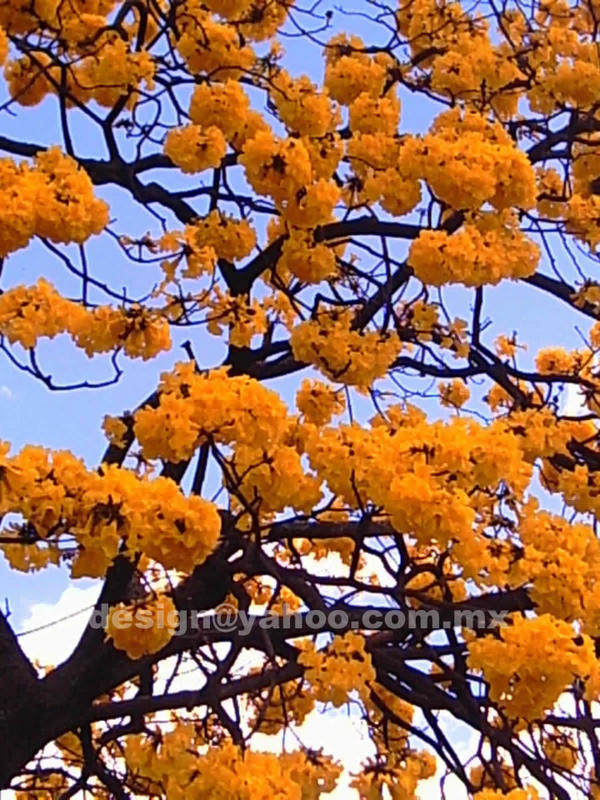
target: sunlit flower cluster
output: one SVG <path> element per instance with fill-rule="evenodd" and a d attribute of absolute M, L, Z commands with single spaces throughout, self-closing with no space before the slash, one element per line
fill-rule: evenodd
<path fill-rule="evenodd" d="M 499 637 L 487 636 L 469 643 L 469 665 L 473 668 L 482 670 L 490 686 L 491 699 L 503 708 L 509 717 L 532 720 L 541 716 L 554 705 L 563 690 L 570 685 L 576 676 L 584 678 L 591 674 L 595 661 L 594 644 L 589 636 L 576 634 L 572 626 L 547 614 L 529 619 L 516 615 L 510 625 L 503 627 Z M 510 663 L 510 671 L 505 667 Z"/>
<path fill-rule="evenodd" d="M 353 691 L 364 697 L 368 695 L 371 683 L 376 679 L 370 656 L 365 649 L 365 639 L 359 634 L 350 632 L 342 636 L 336 636 L 329 647 L 324 652 L 309 646 L 301 652 L 298 661 L 305 669 L 305 677 L 313 689 L 315 697 L 318 701 L 326 703 L 331 702 L 336 708 L 349 701 Z"/>
<path fill-rule="evenodd" d="M 288 417 L 286 406 L 277 394 L 257 381 L 246 377 L 230 377 L 225 369 L 215 370 L 202 374 L 196 373 L 192 363 L 179 363 L 173 373 L 164 373 L 159 388 L 160 402 L 157 408 L 146 407 L 135 413 L 135 433 L 147 458 L 164 458 L 175 462 L 191 456 L 199 445 L 209 436 L 220 442 L 245 444 L 260 447 L 281 441 L 287 429 Z"/>
<path fill-rule="evenodd" d="M 197 496 L 185 497 L 173 481 L 163 477 L 152 480 L 116 466 L 103 466 L 99 472 L 89 472 L 81 461 L 68 452 L 52 452 L 36 447 L 27 447 L 13 457 L 8 457 L 8 446 L 3 444 L 0 469 L 0 515 L 20 513 L 37 537 L 47 546 L 59 546 L 64 538 L 76 540 L 77 554 L 71 565 L 72 577 L 103 577 L 124 542 L 127 553 L 143 552 L 166 567 L 187 570 L 205 560 L 216 545 L 221 525 L 215 505 Z M 19 568 L 18 535 L 16 530 L 14 544 L 8 544 L 7 556 Z"/>
<path fill-rule="evenodd" d="M 126 746 L 126 759 L 135 764 L 141 775 L 164 787 L 169 797 L 182 798 L 184 789 L 188 797 L 218 797 L 226 786 L 227 796 L 239 800 L 303 800 L 310 797 L 316 799 L 334 789 L 342 767 L 327 756 L 309 757 L 301 751 L 293 751 L 280 754 L 249 750 L 244 752 L 230 741 L 206 748 L 206 742 L 193 725 L 182 723 L 163 735 L 160 747 L 155 748 L 151 737 L 129 737 Z"/>
<path fill-rule="evenodd" d="M 428 284 L 439 286 L 449 283 L 461 283 L 467 286 L 479 286 L 498 283 L 502 279 L 527 277 L 535 272 L 540 258 L 540 250 L 537 244 L 520 231 L 511 216 L 504 219 L 491 215 L 484 215 L 474 222 L 465 224 L 460 230 L 451 235 L 444 231 L 424 230 L 410 247 L 409 262 L 419 279 Z"/>
<path fill-rule="evenodd" d="M 62 333 L 68 333 L 76 344 L 90 357 L 97 353 L 102 353 L 121 348 L 130 357 L 152 358 L 159 352 L 170 349 L 171 343 L 168 322 L 160 313 L 141 306 L 132 306 L 129 310 L 103 306 L 89 309 L 80 303 L 65 299 L 53 286 L 43 279 L 39 279 L 38 283 L 31 287 L 19 286 L 0 294 L 0 331 L 11 343 L 18 343 L 26 348 L 33 348 L 41 337 L 53 338 Z"/>
<path fill-rule="evenodd" d="M 378 378 L 383 377 L 402 349 L 402 343 L 395 334 L 383 334 L 374 331 L 362 332 L 351 329 L 352 315 L 347 312 L 333 311 L 329 313 L 319 314 L 316 319 L 301 323 L 292 330 L 291 343 L 294 355 L 298 360 L 313 364 L 332 380 L 364 389 L 368 387 Z"/>
<path fill-rule="evenodd" d="M 132 605 L 121 604 L 110 609 L 105 627 L 107 640 L 111 641 L 116 649 L 125 651 L 132 660 L 158 652 L 166 646 L 173 636 L 178 624 L 178 615 L 173 601 L 165 594 L 156 598 Z"/>
<path fill-rule="evenodd" d="M 108 208 L 105 202 L 94 197 L 92 184 L 86 172 L 80 168 L 75 160 L 65 155 L 56 147 L 37 155 L 32 166 L 22 163 L 18 165 L 10 159 L 0 159 L 0 201 L 3 211 L 3 224 L 0 233 L 0 257 L 26 246 L 34 235 L 45 237 L 56 243 L 69 242 L 84 243 L 91 235 L 100 233 L 108 222 Z"/>

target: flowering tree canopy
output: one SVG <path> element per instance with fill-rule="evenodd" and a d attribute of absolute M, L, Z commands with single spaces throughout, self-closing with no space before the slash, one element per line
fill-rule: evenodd
<path fill-rule="evenodd" d="M 343 5 L 301 0 L 0 0 L 0 57 L 4 64 L 3 120 L 18 118 L 31 136 L 0 136 L 0 343 L 5 365 L 58 392 L 118 391 L 121 377 L 144 361 L 138 407 L 88 422 L 106 434 L 107 447 L 92 466 L 70 451 L 0 444 L 0 547 L 11 569 L 28 573 L 45 569 L 98 580 L 102 625 L 87 625 L 77 647 L 57 666 L 30 662 L 7 613 L 0 613 L 0 783 L 21 798 L 114 797 L 314 800 L 336 790 L 361 800 L 413 799 L 433 783 L 435 796 L 481 800 L 600 797 L 600 540 L 600 367 L 600 6 L 596 0 L 485 0 L 358 0 Z M 345 708 L 365 733 L 363 763 L 343 764 L 302 736 L 306 720 Z M 382 611 L 434 613 L 435 629 L 364 622 Z M 555 323 L 538 336 L 528 317 L 538 308 Z M 178 624 L 193 613 L 213 621 L 182 633 Z M 470 734 L 469 757 L 454 744 L 456 725 Z M 459 611 L 482 614 L 483 626 L 457 623 Z M 58 141 L 34 141 L 50 119 Z M 76 356 L 82 366 L 75 382 L 65 366 Z M 240 628 L 242 613 L 270 623 Z M 295 611 L 293 629 L 276 623 Z M 19 263 L 35 278 L 23 283 Z M 222 626 L 224 608 L 236 624 Z"/>

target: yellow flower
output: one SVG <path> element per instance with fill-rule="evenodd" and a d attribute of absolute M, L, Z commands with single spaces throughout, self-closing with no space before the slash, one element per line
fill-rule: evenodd
<path fill-rule="evenodd" d="M 175 129 L 169 132 L 165 140 L 164 153 L 185 173 L 194 173 L 218 167 L 226 153 L 227 143 L 220 129 L 215 126 L 205 127 L 198 125 L 190 125 Z"/>
<path fill-rule="evenodd" d="M 178 613 L 172 600 L 165 594 L 155 599 L 128 606 L 122 603 L 110 608 L 105 628 L 107 640 L 111 640 L 116 649 L 125 651 L 129 658 L 138 659 L 162 650 L 170 641 L 178 626 Z"/>
<path fill-rule="evenodd" d="M 455 379 L 450 382 L 441 382 L 438 386 L 439 393 L 442 405 L 451 407 L 460 408 L 467 402 L 470 396 L 470 391 L 463 381 Z"/>

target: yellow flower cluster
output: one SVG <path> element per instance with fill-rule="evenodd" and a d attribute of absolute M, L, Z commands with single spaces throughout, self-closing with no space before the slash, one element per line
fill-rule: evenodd
<path fill-rule="evenodd" d="M 382 133 L 387 136 L 394 136 L 397 132 L 400 119 L 400 102 L 395 92 L 390 92 L 382 97 L 375 97 L 368 92 L 362 92 L 351 104 L 349 110 L 349 118 L 350 128 L 353 133 L 360 133 L 371 134 Z"/>
<path fill-rule="evenodd" d="M 536 30 L 531 33 L 522 27 L 513 26 L 519 40 L 527 46 L 539 42 L 528 57 L 528 66 L 535 71 L 535 81 L 526 94 L 533 111 L 551 114 L 557 109 L 569 104 L 583 110 L 592 107 L 595 101 L 595 92 L 600 84 L 600 72 L 595 44 L 595 12 L 584 4 L 571 7 L 565 2 L 549 2 L 541 7 L 536 15 Z"/>
<path fill-rule="evenodd" d="M 576 465 L 571 471 L 557 470 L 550 461 L 544 461 L 543 476 L 545 485 L 553 491 L 561 493 L 566 503 L 581 513 L 591 513 L 595 515 L 600 514 L 600 483 L 596 472 L 583 465 Z M 551 456 L 549 452 L 543 455 Z"/>
<path fill-rule="evenodd" d="M 515 399 L 508 391 L 498 384 L 494 384 L 483 398 L 490 408 L 495 413 L 501 413 L 503 409 L 513 410 L 515 403 Z M 520 390 L 525 392 L 525 397 L 528 394 L 526 385 L 520 381 L 517 385 Z"/>
<path fill-rule="evenodd" d="M 186 226 L 185 231 L 171 231 L 164 234 L 158 243 L 152 242 L 151 246 L 153 250 L 157 249 L 163 252 L 176 253 L 175 257 L 163 259 L 160 266 L 165 276 L 161 289 L 178 280 L 177 269 L 185 260 L 185 266 L 181 273 L 181 278 L 197 279 L 207 275 L 213 275 L 217 262 L 217 254 L 212 247 L 205 246 L 196 241 L 194 226 Z"/>
<path fill-rule="evenodd" d="M 423 80 L 424 71 L 434 92 L 449 96 L 454 100 L 459 98 L 475 106 L 481 107 L 487 105 L 501 116 L 512 116 L 516 113 L 520 92 L 517 81 L 524 77 L 517 65 L 511 49 L 503 42 L 493 46 L 488 31 L 488 23 L 479 13 L 469 14 L 456 2 L 434 2 L 430 0 L 401 1 L 397 18 L 402 32 L 409 41 L 412 54 L 416 57 L 415 68 L 408 67 L 414 80 Z"/>
<path fill-rule="evenodd" d="M 250 720 L 250 724 L 257 724 L 260 732 L 270 736 L 276 734 L 282 729 L 291 724 L 301 725 L 307 717 L 315 708 L 315 699 L 312 692 L 303 680 L 289 682 L 273 687 L 253 700 L 254 712 Z"/>
<path fill-rule="evenodd" d="M 579 758 L 578 747 L 577 743 L 573 737 L 558 734 L 554 736 L 550 736 L 543 741 L 542 745 L 544 753 L 551 762 L 569 771 L 574 768 Z"/>
<path fill-rule="evenodd" d="M 11 568 L 23 572 L 33 572 L 41 570 L 45 568 L 51 564 L 58 565 L 61 559 L 61 554 L 60 549 L 56 546 L 51 545 L 42 547 L 36 544 L 29 545 L 25 544 L 3 544 L 1 548 Z M 12 531 L 9 527 L 5 533 Z M 18 532 L 14 530 L 15 535 Z"/>
<path fill-rule="evenodd" d="M 305 379 L 296 395 L 296 406 L 306 421 L 318 426 L 329 425 L 332 417 L 343 412 L 345 405 L 343 394 L 339 390 L 335 390 L 326 384 L 320 381 Z"/>
<path fill-rule="evenodd" d="M 372 96 L 377 97 L 381 95 L 390 61 L 389 55 L 380 53 L 373 57 L 364 52 L 365 46 L 360 37 L 341 34 L 330 40 L 326 53 L 326 67 L 324 84 L 333 99 L 345 105 L 349 105 L 360 95 L 365 92 Z"/>
<path fill-rule="evenodd" d="M 249 255 L 256 245 L 256 234 L 254 229 L 247 220 L 239 220 L 215 210 L 205 217 L 197 220 L 185 228 L 185 241 L 196 251 L 207 247 L 213 249 L 218 257 L 231 261 L 241 259 Z"/>
<path fill-rule="evenodd" d="M 288 138 L 277 138 L 266 124 L 251 134 L 245 133 L 242 151 L 238 161 L 244 167 L 247 181 L 257 193 L 270 196 L 286 222 L 293 228 L 312 229 L 331 220 L 333 211 L 342 196 L 340 188 L 331 178 L 344 152 L 339 135 L 333 131 L 338 119 L 326 94 L 315 94 L 313 85 L 305 78 L 294 80 L 284 72 L 278 72 L 273 79 L 273 101 L 290 132 Z M 313 260 L 326 261 L 327 254 L 324 248 L 318 248 L 312 256 Z M 208 90 L 203 90 L 200 107 L 211 106 L 204 100 Z M 302 232 L 292 230 L 292 239 L 296 233 L 299 245 L 303 237 Z M 315 272 L 314 268 L 302 270 L 306 275 Z M 320 266 L 318 271 L 324 275 L 325 266 Z"/>
<path fill-rule="evenodd" d="M 290 133 L 313 137 L 323 137 L 333 132 L 341 120 L 338 110 L 333 106 L 326 90 L 319 92 L 315 86 L 306 75 L 296 79 L 292 78 L 286 70 L 281 70 L 272 80 L 273 89 L 272 94 L 273 100 L 280 118 Z"/>
<path fill-rule="evenodd" d="M 48 2 L 38 3 L 33 7 L 29 4 L 21 2 L 8 2 L 0 4 L 0 24 L 11 34 L 23 34 L 45 27 L 55 30 L 64 27 L 67 31 L 75 24 L 85 22 L 89 16 L 92 20 L 105 17 L 112 9 L 114 4 L 113 0 L 91 0 L 84 2 L 80 0 L 68 0 L 63 3 L 53 0 Z"/>
<path fill-rule="evenodd" d="M 190 102 L 189 113 L 192 122 L 205 128 L 216 127 L 221 131 L 227 142 L 232 142 L 243 129 L 249 114 L 250 106 L 249 100 L 241 84 L 235 80 L 229 79 L 221 83 L 202 83 L 195 88 Z"/>
<path fill-rule="evenodd" d="M 140 357 L 146 360 L 154 357 L 160 352 L 170 350 L 171 344 L 168 322 L 161 313 L 138 305 L 134 305 L 126 310 L 114 309 L 107 306 L 102 306 L 94 309 L 92 317 L 80 323 L 80 327 L 75 332 L 74 337 L 77 344 L 82 347 L 88 356 L 122 346 L 126 354 L 131 357 Z"/>
<path fill-rule="evenodd" d="M 539 167 L 536 170 L 538 189 L 538 194 L 537 211 L 540 217 L 544 218 L 553 219 L 564 217 L 566 210 L 564 199 L 565 191 L 565 181 L 555 169 Z"/>
<path fill-rule="evenodd" d="M 487 545 L 474 523 L 479 516 L 493 513 L 494 498 L 501 487 L 520 499 L 531 480 L 532 466 L 524 462 L 520 440 L 500 423 L 485 427 L 465 419 L 454 417 L 449 421 L 430 423 L 416 410 L 388 410 L 389 422 L 376 418 L 370 430 L 355 424 L 309 432 L 305 438 L 305 448 L 311 466 L 333 494 L 352 507 L 366 507 L 370 502 L 389 514 L 390 522 L 399 533 L 412 535 L 421 543 L 451 547 L 453 555 L 469 577 L 480 580 L 490 556 L 486 555 Z"/>
<path fill-rule="evenodd" d="M 591 189 L 591 184 L 596 178 L 600 177 L 600 158 L 598 154 L 598 146 L 600 143 L 600 137 L 594 133 L 585 138 L 583 137 L 573 146 L 573 158 L 571 166 L 571 173 L 573 181 L 573 188 L 574 192 L 588 198 L 592 194 Z"/>
<path fill-rule="evenodd" d="M 204 4 L 209 10 L 227 19 L 234 19 L 248 12 L 252 4 L 252 0 L 206 0 Z"/>
<path fill-rule="evenodd" d="M 416 173 L 416 152 L 409 157 L 400 159 L 400 153 L 416 140 L 409 138 L 400 140 L 396 137 L 386 135 L 380 132 L 374 133 L 355 133 L 349 141 L 346 149 L 348 160 L 359 180 L 365 183 L 375 170 L 383 171 L 389 169 L 397 169 L 403 177 L 414 177 Z"/>
<path fill-rule="evenodd" d="M 125 651 L 129 658 L 136 659 L 156 653 L 164 648 L 172 638 L 178 626 L 178 614 L 172 599 L 164 594 L 153 599 L 139 602 L 132 605 L 121 604 L 110 608 L 105 627 L 106 639 L 111 641 L 116 649 Z"/>
<path fill-rule="evenodd" d="M 152 90 L 154 86 L 155 63 L 148 51 L 134 52 L 130 42 L 125 40 L 114 30 L 102 34 L 94 43 L 91 54 L 78 61 L 69 73 L 68 83 L 70 91 L 76 98 L 85 103 L 94 100 L 99 104 L 110 108 L 121 98 L 143 83 L 148 90 Z M 128 107 L 132 108 L 139 99 L 139 93 L 133 92 L 128 101 Z"/>
<path fill-rule="evenodd" d="M 477 20 L 478 24 L 465 14 L 460 4 L 451 0 L 445 0 L 439 3 L 429 0 L 401 0 L 396 17 L 400 32 L 410 41 L 411 51 L 415 56 L 432 46 L 445 47 L 453 44 L 461 33 L 473 26 L 477 32 L 482 30 L 481 21 Z"/>
<path fill-rule="evenodd" d="M 489 764 L 479 764 L 470 769 L 469 776 L 472 784 L 483 789 L 490 789 L 493 791 L 498 784 L 495 778 L 496 770 L 499 770 L 505 785 L 507 791 L 517 788 L 514 767 L 503 759 L 499 758 L 495 763 L 492 771 Z M 502 797 L 507 796 L 503 793 Z"/>
<path fill-rule="evenodd" d="M 108 207 L 105 202 L 94 197 L 91 180 L 85 171 L 70 157 L 63 154 L 56 146 L 37 155 L 34 161 L 34 170 L 38 176 L 28 173 L 33 184 L 37 179 L 43 178 L 43 184 L 35 200 L 37 216 L 34 233 L 56 242 L 75 242 L 81 244 L 91 235 L 100 233 L 108 222 Z M 13 192 L 19 187 L 13 186 Z"/>
<path fill-rule="evenodd" d="M 524 548 L 522 555 L 514 564 L 511 571 L 511 581 L 518 584 L 532 584 L 530 595 L 540 613 L 570 622 L 579 621 L 590 635 L 597 635 L 600 631 L 600 604 L 599 593 L 600 545 L 592 527 L 579 523 L 570 523 L 561 517 L 537 511 L 533 505 L 527 508 L 518 529 L 521 542 Z"/>
<path fill-rule="evenodd" d="M 512 624 L 502 627 L 499 638 L 488 636 L 469 642 L 468 664 L 473 669 L 481 670 L 490 687 L 490 698 L 501 707 L 509 717 L 530 721 L 542 717 L 547 710 L 551 709 L 561 694 L 577 676 L 583 678 L 591 674 L 596 661 L 593 641 L 588 635 L 576 635 L 572 626 L 547 614 L 535 618 L 513 617 Z"/>
<path fill-rule="evenodd" d="M 4 75 L 10 95 L 19 104 L 26 107 L 38 105 L 47 95 L 52 93 L 55 87 L 60 81 L 60 70 L 51 66 L 51 60 L 47 53 L 34 50 L 28 54 L 7 63 L 4 70 Z"/>
<path fill-rule="evenodd" d="M 192 363 L 179 363 L 173 372 L 163 374 L 159 387 L 160 401 L 156 409 L 144 407 L 135 414 L 135 434 L 147 458 L 161 458 L 176 462 L 192 456 L 198 446 L 209 437 L 226 444 L 236 443 L 260 448 L 281 442 L 288 429 L 287 408 L 276 392 L 266 389 L 259 381 L 243 376 L 230 377 L 224 368 L 198 375 Z"/>
<path fill-rule="evenodd" d="M 337 167 L 344 153 L 344 146 L 341 138 L 338 133 L 333 133 L 320 138 L 304 138 L 303 140 L 308 152 L 315 178 L 331 178 Z"/>
<path fill-rule="evenodd" d="M 334 182 L 320 178 L 314 183 L 299 189 L 296 193 L 281 201 L 280 207 L 287 221 L 292 225 L 305 228 L 313 228 L 330 220 L 334 208 L 341 196 L 341 191 Z M 308 156 L 310 160 L 310 154 L 307 149 Z"/>
<path fill-rule="evenodd" d="M 251 109 L 249 100 L 240 83 L 230 78 L 220 83 L 202 83 L 195 88 L 191 99 L 189 112 L 192 122 L 204 128 L 216 128 L 221 131 L 226 141 L 237 150 L 241 150 L 247 141 L 255 137 L 258 133 L 268 131 L 269 127 L 263 116 L 257 111 Z"/>
<path fill-rule="evenodd" d="M 585 306 L 586 304 L 594 306 L 597 313 L 600 317 L 600 284 L 592 280 L 587 280 L 571 297 L 572 300 L 575 306 L 580 308 Z"/>
<path fill-rule="evenodd" d="M 239 28 L 244 37 L 259 42 L 273 37 L 284 23 L 294 3 L 294 0 L 255 0 L 252 7 L 254 12 L 240 18 Z"/>
<path fill-rule="evenodd" d="M 311 229 L 331 220 L 333 210 L 342 195 L 336 183 L 329 179 L 341 156 L 337 138 L 310 139 L 290 137 L 286 139 L 276 139 L 270 130 L 262 131 L 246 142 L 239 161 L 245 168 L 247 180 L 258 193 L 271 196 L 287 222 L 292 226 Z"/>
<path fill-rule="evenodd" d="M 586 196 L 574 193 L 569 200 L 566 213 L 567 221 L 566 230 L 576 238 L 588 245 L 594 254 L 600 243 L 600 225 L 598 221 L 600 217 L 600 196 L 596 195 Z"/>
<path fill-rule="evenodd" d="M 397 800 L 416 800 L 419 781 L 432 777 L 436 771 L 436 760 L 431 752 L 408 750 L 400 755 L 392 754 L 387 757 L 384 764 L 376 762 L 372 765 L 367 765 L 366 769 L 351 782 L 350 786 L 357 791 L 360 800 L 382 800 L 387 797 Z"/>
<path fill-rule="evenodd" d="M 473 222 L 466 224 L 454 234 L 450 235 L 444 231 L 429 230 L 421 231 L 419 236 L 411 245 L 408 259 L 417 277 L 425 283 L 436 286 L 441 286 L 447 283 L 460 283 L 466 286 L 481 286 L 487 284 L 496 284 L 501 280 L 527 277 L 535 272 L 540 258 L 539 246 L 520 231 L 513 217 L 504 215 L 500 217 L 490 214 L 481 216 Z"/>
<path fill-rule="evenodd" d="M 502 334 L 495 339 L 494 346 L 497 356 L 511 359 L 515 357 L 519 346 L 514 335 L 510 340 L 506 335 Z"/>
<path fill-rule="evenodd" d="M 39 537 L 51 546 L 60 542 L 63 536 L 74 537 L 80 549 L 72 565 L 72 577 L 102 577 L 118 553 L 121 542 L 126 542 L 128 553 L 143 552 L 166 567 L 186 571 L 205 560 L 216 545 L 221 526 L 220 517 L 214 505 L 196 496 L 186 498 L 174 482 L 167 478 L 147 479 L 114 465 L 101 467 L 100 472 L 89 472 L 81 461 L 68 452 L 51 452 L 37 447 L 27 447 L 14 457 L 8 458 L 8 445 L 2 445 L 0 452 L 0 516 L 10 513 L 20 513 Z M 5 554 L 9 557 L 14 554 L 15 545 L 9 544 Z"/>
<path fill-rule="evenodd" d="M 315 243 L 312 231 L 306 230 L 294 229 L 284 242 L 280 258 L 277 267 L 278 272 L 284 279 L 288 273 L 306 283 L 319 283 L 336 275 L 337 270 L 334 250 L 323 243 Z"/>
<path fill-rule="evenodd" d="M 221 336 L 225 327 L 228 331 L 230 344 L 236 347 L 249 347 L 254 336 L 264 334 L 268 328 L 267 319 L 263 305 L 255 299 L 251 302 L 243 296 L 233 296 L 228 292 L 224 292 L 216 285 L 212 294 L 204 304 L 210 309 L 207 314 L 207 327 L 210 333 L 216 336 Z"/>
<path fill-rule="evenodd" d="M 388 168 L 379 170 L 370 170 L 365 178 L 363 190 L 364 200 L 372 204 L 379 203 L 384 210 L 395 216 L 403 216 L 415 208 L 421 200 L 421 189 L 419 181 L 413 177 L 406 176 L 401 168 Z"/>
<path fill-rule="evenodd" d="M 548 458 L 558 453 L 569 454 L 568 445 L 570 441 L 583 442 L 595 434 L 595 428 L 594 423 L 558 420 L 553 412 L 549 407 L 539 408 L 534 407 L 523 411 L 513 411 L 505 420 L 503 424 L 506 430 L 516 436 L 525 458 L 529 463 L 533 463 L 537 458 Z"/>
<path fill-rule="evenodd" d="M 227 144 L 221 130 L 215 126 L 204 127 L 193 124 L 171 130 L 167 135 L 164 145 L 164 153 L 185 173 L 195 173 L 219 166 L 226 153 Z"/>
<path fill-rule="evenodd" d="M 179 723 L 172 731 L 162 734 L 160 746 L 155 748 L 153 738 L 131 737 L 127 739 L 125 752 L 128 764 L 134 765 L 140 775 L 155 781 L 171 800 L 183 800 L 187 798 L 210 798 L 227 797 L 233 800 L 317 800 L 334 789 L 341 770 L 340 766 L 327 757 L 316 755 L 309 756 L 299 751 L 285 752 L 279 755 L 248 749 L 244 751 L 228 741 L 206 747 L 207 743 L 192 724 Z"/>
<path fill-rule="evenodd" d="M 438 388 L 441 404 L 447 407 L 456 408 L 462 407 L 468 400 L 470 396 L 470 391 L 463 381 L 455 379 L 450 382 L 440 382 Z"/>
<path fill-rule="evenodd" d="M 58 243 L 75 242 L 81 244 L 93 234 L 99 234 L 108 222 L 108 208 L 105 202 L 94 197 L 91 180 L 72 158 L 63 154 L 58 148 L 54 147 L 35 156 L 33 167 L 23 163 L 18 165 L 9 159 L 0 159 L 0 201 L 3 211 L 3 223 L 0 232 L 0 257 L 26 246 L 34 235 L 42 236 Z"/>
<path fill-rule="evenodd" d="M 9 47 L 9 41 L 6 33 L 3 28 L 0 27 L 0 65 L 4 63 L 8 57 Z"/>
<path fill-rule="evenodd" d="M 448 51 L 434 60 L 431 81 L 432 89 L 436 92 L 448 95 L 454 98 L 458 97 L 477 105 L 482 105 L 482 93 L 492 109 L 504 118 L 514 116 L 517 112 L 519 92 L 515 87 L 516 82 L 525 78 L 516 63 L 508 58 L 507 48 L 502 46 L 494 47 L 486 33 L 479 36 L 461 36 L 456 44 L 456 48 Z"/>
<path fill-rule="evenodd" d="M 429 133 L 422 138 L 406 138 L 400 150 L 400 164 L 405 172 L 426 180 L 436 197 L 456 209 L 476 210 L 488 202 L 499 211 L 513 207 L 527 209 L 535 207 L 537 195 L 535 172 L 524 152 L 518 149 L 508 134 L 499 123 L 490 123 L 485 116 L 473 111 L 462 111 L 457 107 L 438 116 Z"/>
<path fill-rule="evenodd" d="M 335 636 L 332 642 L 325 650 L 319 651 L 312 644 L 304 649 L 298 657 L 298 663 L 305 667 L 305 677 L 311 686 L 318 701 L 326 703 L 330 702 L 337 708 L 347 703 L 355 691 L 361 698 L 367 698 L 371 685 L 375 680 L 375 671 L 372 665 L 370 655 L 365 651 L 365 637 L 353 632 L 349 632 L 342 636 Z"/>
<path fill-rule="evenodd" d="M 76 47 L 77 55 L 61 69 L 59 59 L 53 60 L 45 50 L 31 50 L 20 58 L 7 62 L 4 73 L 10 94 L 16 102 L 24 106 L 38 105 L 47 94 L 58 94 L 64 84 L 71 96 L 67 101 L 68 107 L 76 101 L 86 103 L 93 100 L 101 105 L 111 107 L 123 96 L 128 96 L 126 105 L 132 109 L 141 96 L 135 89 L 144 83 L 146 88 L 151 90 L 154 85 L 155 62 L 147 51 L 135 52 L 129 39 L 107 29 L 107 19 L 101 15 L 74 13 L 71 0 L 63 4 L 55 3 L 55 12 L 61 5 L 61 11 L 54 19 L 54 29 L 60 29 L 65 39 L 70 41 Z"/>
<path fill-rule="evenodd" d="M 206 4 L 197 0 L 187 0 L 176 7 L 175 22 L 178 33 L 176 44 L 177 49 L 186 62 L 189 70 L 193 74 L 210 73 L 211 77 L 220 79 L 237 77 L 241 71 L 250 69 L 256 58 L 251 46 L 241 43 L 239 34 L 235 26 L 217 20 L 207 11 Z"/>
<path fill-rule="evenodd" d="M 401 340 L 394 334 L 388 334 L 372 331 L 362 332 L 351 330 L 352 312 L 348 310 L 319 313 L 316 319 L 301 323 L 292 329 L 290 340 L 294 357 L 301 361 L 313 364 L 332 380 L 367 390 L 374 380 L 384 376 L 402 348 Z"/>
<path fill-rule="evenodd" d="M 235 474 L 240 476 L 237 489 L 262 515 L 268 515 L 274 512 L 280 512 L 289 507 L 308 514 L 317 506 L 322 496 L 320 479 L 307 473 L 300 456 L 295 447 L 281 444 L 269 447 L 251 447 L 237 444 L 230 462 Z"/>
<path fill-rule="evenodd" d="M 222 48 L 221 59 L 227 55 L 232 59 L 233 40 L 225 34 L 229 30 L 239 30 L 241 41 L 249 40 L 260 41 L 271 38 L 285 21 L 293 0 L 231 0 L 208 0 L 201 4 L 194 2 L 186 3 L 185 12 L 189 15 L 194 15 L 193 21 L 183 19 L 182 26 L 185 30 L 189 30 L 189 35 L 197 37 L 196 46 L 214 50 Z M 200 39 L 200 32 L 195 28 L 204 25 L 209 29 L 210 40 Z M 222 24 L 205 13 L 206 9 L 224 19 Z M 191 42 L 185 41 L 185 48 L 191 47 Z M 206 66 L 206 71 L 212 73 L 214 70 Z M 213 57 L 217 60 L 217 52 Z M 192 61 L 189 66 L 192 70 Z M 248 67 L 244 62 L 244 68 Z"/>
<path fill-rule="evenodd" d="M 103 430 L 110 443 L 120 448 L 124 446 L 126 435 L 128 431 L 128 428 L 121 418 L 108 415 L 105 415 L 102 425 Z"/>
<path fill-rule="evenodd" d="M 89 357 L 121 347 L 128 356 L 149 359 L 161 352 L 170 349 L 171 344 L 168 321 L 159 313 L 140 306 L 133 306 L 129 309 L 117 309 L 106 306 L 100 306 L 90 310 L 79 303 L 65 299 L 45 279 L 39 279 L 37 284 L 31 287 L 19 286 L 0 294 L 0 332 L 11 342 L 17 342 L 26 348 L 33 348 L 39 339 L 45 337 L 52 338 L 62 333 L 68 333 L 78 347 L 82 348 Z"/>
<path fill-rule="evenodd" d="M 535 364 L 536 371 L 542 374 L 560 374 L 565 375 L 573 372 L 576 362 L 574 355 L 559 347 L 550 347 L 539 350 L 536 355 Z"/>
<path fill-rule="evenodd" d="M 308 151 L 302 140 L 294 138 L 276 139 L 270 131 L 260 132 L 252 139 L 247 142 L 238 161 L 245 167 L 246 177 L 253 189 L 260 194 L 272 196 L 277 202 L 289 202 L 299 191 L 304 190 L 312 181 L 312 167 Z"/>

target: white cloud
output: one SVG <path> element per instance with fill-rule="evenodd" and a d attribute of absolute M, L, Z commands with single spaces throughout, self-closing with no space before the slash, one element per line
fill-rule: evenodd
<path fill-rule="evenodd" d="M 36 603 L 31 606 L 29 615 L 22 625 L 21 631 L 33 631 L 19 637 L 20 645 L 30 659 L 37 660 L 40 664 L 56 666 L 66 660 L 72 652 L 84 630 L 90 616 L 90 611 L 98 596 L 99 588 L 95 586 L 84 589 L 70 585 L 62 594 L 56 603 Z"/>
<path fill-rule="evenodd" d="M 8 386 L 4 385 L 0 385 L 0 396 L 1 396 L 7 399 L 12 399 L 14 398 L 14 394 L 13 392 Z"/>
<path fill-rule="evenodd" d="M 579 416 L 588 412 L 587 406 L 586 406 L 579 386 L 575 384 L 570 384 L 567 386 L 565 399 L 561 413 L 570 416 Z"/>

